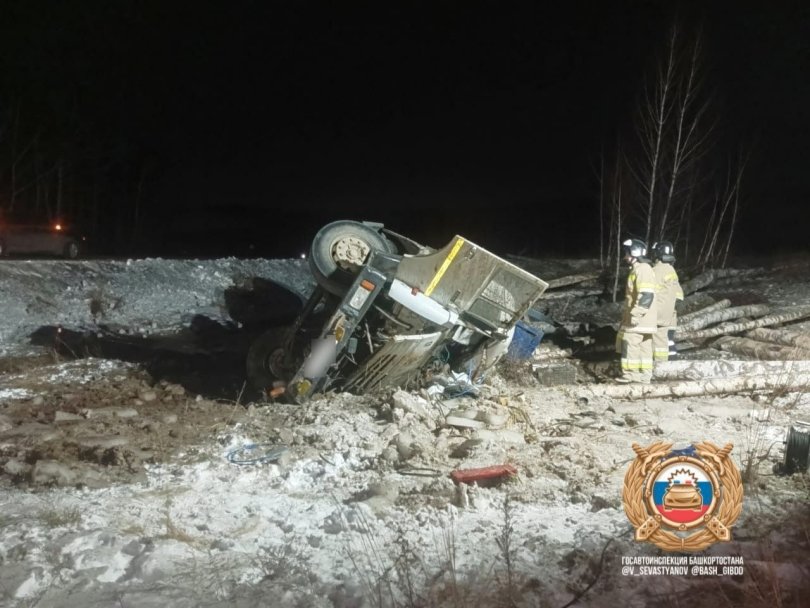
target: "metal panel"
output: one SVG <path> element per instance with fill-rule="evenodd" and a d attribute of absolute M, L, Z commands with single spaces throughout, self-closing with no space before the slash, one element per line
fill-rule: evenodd
<path fill-rule="evenodd" d="M 362 391 L 385 386 L 402 384 L 412 377 L 428 360 L 443 335 L 443 331 L 428 334 L 395 336 L 373 355 L 369 361 L 355 372 L 347 381 L 346 388 Z"/>
<path fill-rule="evenodd" d="M 458 313 L 470 312 L 504 328 L 515 323 L 548 287 L 546 282 L 513 264 L 460 237 L 456 236 L 446 247 L 432 254 L 417 256 L 404 256 L 397 272 L 397 278 L 411 287 L 421 291 L 444 306 Z"/>

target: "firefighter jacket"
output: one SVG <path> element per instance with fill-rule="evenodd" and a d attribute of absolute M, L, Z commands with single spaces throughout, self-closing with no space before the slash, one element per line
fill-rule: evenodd
<path fill-rule="evenodd" d="M 629 273 L 626 286 L 625 301 L 621 328 L 624 332 L 647 334 L 653 334 L 657 332 L 656 299 L 656 281 L 655 274 L 651 266 L 644 258 L 634 262 Z"/>
<path fill-rule="evenodd" d="M 677 300 L 683 300 L 684 296 L 677 273 L 671 264 L 659 260 L 653 267 L 654 272 L 657 284 L 656 301 L 657 315 L 657 325 L 660 327 L 675 327 L 677 322 L 675 308 Z"/>

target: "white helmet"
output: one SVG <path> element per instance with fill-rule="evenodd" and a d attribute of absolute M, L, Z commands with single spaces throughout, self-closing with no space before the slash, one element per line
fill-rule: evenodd
<path fill-rule="evenodd" d="M 638 239 L 627 239 L 622 243 L 624 254 L 637 258 L 646 257 L 647 251 L 647 247 L 645 243 Z"/>

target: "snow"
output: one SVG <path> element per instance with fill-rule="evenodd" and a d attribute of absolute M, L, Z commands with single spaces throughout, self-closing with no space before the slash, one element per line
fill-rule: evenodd
<path fill-rule="evenodd" d="M 0 305 L 3 313 L 0 317 L 0 355 L 18 352 L 27 335 L 43 325 L 59 325 L 69 328 L 93 328 L 99 323 L 124 326 L 136 332 L 162 332 L 176 330 L 198 313 L 220 321 L 229 321 L 225 299 L 226 290 L 256 277 L 271 279 L 297 293 L 307 296 L 314 284 L 304 259 L 277 260 L 228 258 L 209 260 L 164 260 L 156 258 L 134 260 L 36 261 L 13 260 L 0 263 Z"/>
<path fill-rule="evenodd" d="M 3 479 L 0 495 L 0 605 L 47 606 L 335 606 L 408 605 L 401 567 L 410 562 L 416 587 L 432 598 L 443 597 L 456 604 L 483 605 L 501 598 L 505 567 L 500 540 L 506 528 L 513 530 L 512 567 L 522 593 L 518 605 L 563 605 L 591 581 L 603 547 L 613 538 L 613 555 L 658 554 L 656 549 L 634 542 L 620 500 L 624 472 L 633 454 L 630 445 L 666 439 L 680 446 L 696 440 L 733 441 L 738 460 L 749 445 L 775 446 L 765 467 L 778 457 L 787 422 L 810 414 L 808 396 L 784 395 L 766 404 L 749 396 L 623 403 L 595 397 L 586 407 L 594 412 L 591 427 L 571 390 L 510 386 L 493 378 L 493 390 L 464 407 L 496 408 L 498 396 L 526 412 L 532 424 L 510 423 L 509 430 L 527 437 L 524 445 L 488 440 L 463 459 L 447 455 L 469 435 L 442 427 L 440 415 L 426 399 L 410 412 L 385 396 L 332 395 L 305 406 L 242 407 L 233 424 L 209 424 L 192 442 L 178 443 L 169 457 L 145 463 L 142 479 L 90 488 L 25 486 Z M 304 261 L 300 260 L 147 260 L 67 262 L 19 261 L 1 264 L 0 354 L 26 354 L 28 334 L 45 324 L 90 330 L 101 322 L 133 333 L 178 331 L 197 313 L 228 323 L 225 291 L 253 277 L 275 280 L 305 296 L 313 286 Z M 134 363 L 88 358 L 4 374 L 0 380 L 0 408 L 35 400 L 108 382 L 122 383 L 140 369 Z M 783 530 L 766 537 L 768 511 L 806 500 L 806 485 L 765 475 L 755 487 L 760 496 L 747 502 L 735 534 L 761 544 L 778 546 L 784 561 L 806 562 L 806 546 Z M 469 488 L 469 507 L 460 507 L 449 469 L 513 462 L 520 472 L 519 478 L 492 488 Z M 655 591 L 616 575 L 613 561 L 583 605 L 648 605 Z M 289 446 L 289 462 L 235 465 L 226 458 L 232 450 L 253 443 Z M 111 438 L 126 438 L 127 423 L 144 427 L 157 424 L 138 405 L 134 422 L 117 421 Z M 376 603 L 373 585 L 384 578 L 391 582 L 391 595 Z M 5 462 L 23 448 L 3 438 L 0 447 Z M 182 414 L 205 400 L 190 395 L 178 411 L 181 425 L 188 422 Z M 131 406 L 139 394 L 133 390 L 106 406 Z M 86 425 L 84 437 L 94 436 L 97 416 L 70 424 Z M 409 464 L 438 472 L 432 478 L 410 475 Z M 101 300 L 104 318 L 92 313 L 89 300 Z M 718 549 L 731 554 L 745 552 L 744 543 Z M 471 596 L 451 595 L 455 579 Z"/>

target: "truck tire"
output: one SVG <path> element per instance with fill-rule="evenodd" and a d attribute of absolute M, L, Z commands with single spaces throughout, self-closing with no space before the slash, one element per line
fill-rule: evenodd
<path fill-rule="evenodd" d="M 312 242 L 309 258 L 310 269 L 319 285 L 334 295 L 343 296 L 366 260 L 371 250 L 394 253 L 394 246 L 374 228 L 362 223 L 348 220 L 340 220 L 327 225 L 318 232 Z"/>
<path fill-rule="evenodd" d="M 80 251 L 79 244 L 75 241 L 70 241 L 65 246 L 63 254 L 65 258 L 70 259 L 75 259 L 79 257 Z"/>
<path fill-rule="evenodd" d="M 279 382 L 284 382 L 288 380 L 287 373 L 282 366 L 284 355 L 284 344 L 286 336 L 286 328 L 273 328 L 260 335 L 253 343 L 248 352 L 246 364 L 247 379 L 255 389 L 262 391 L 272 388 Z"/>

